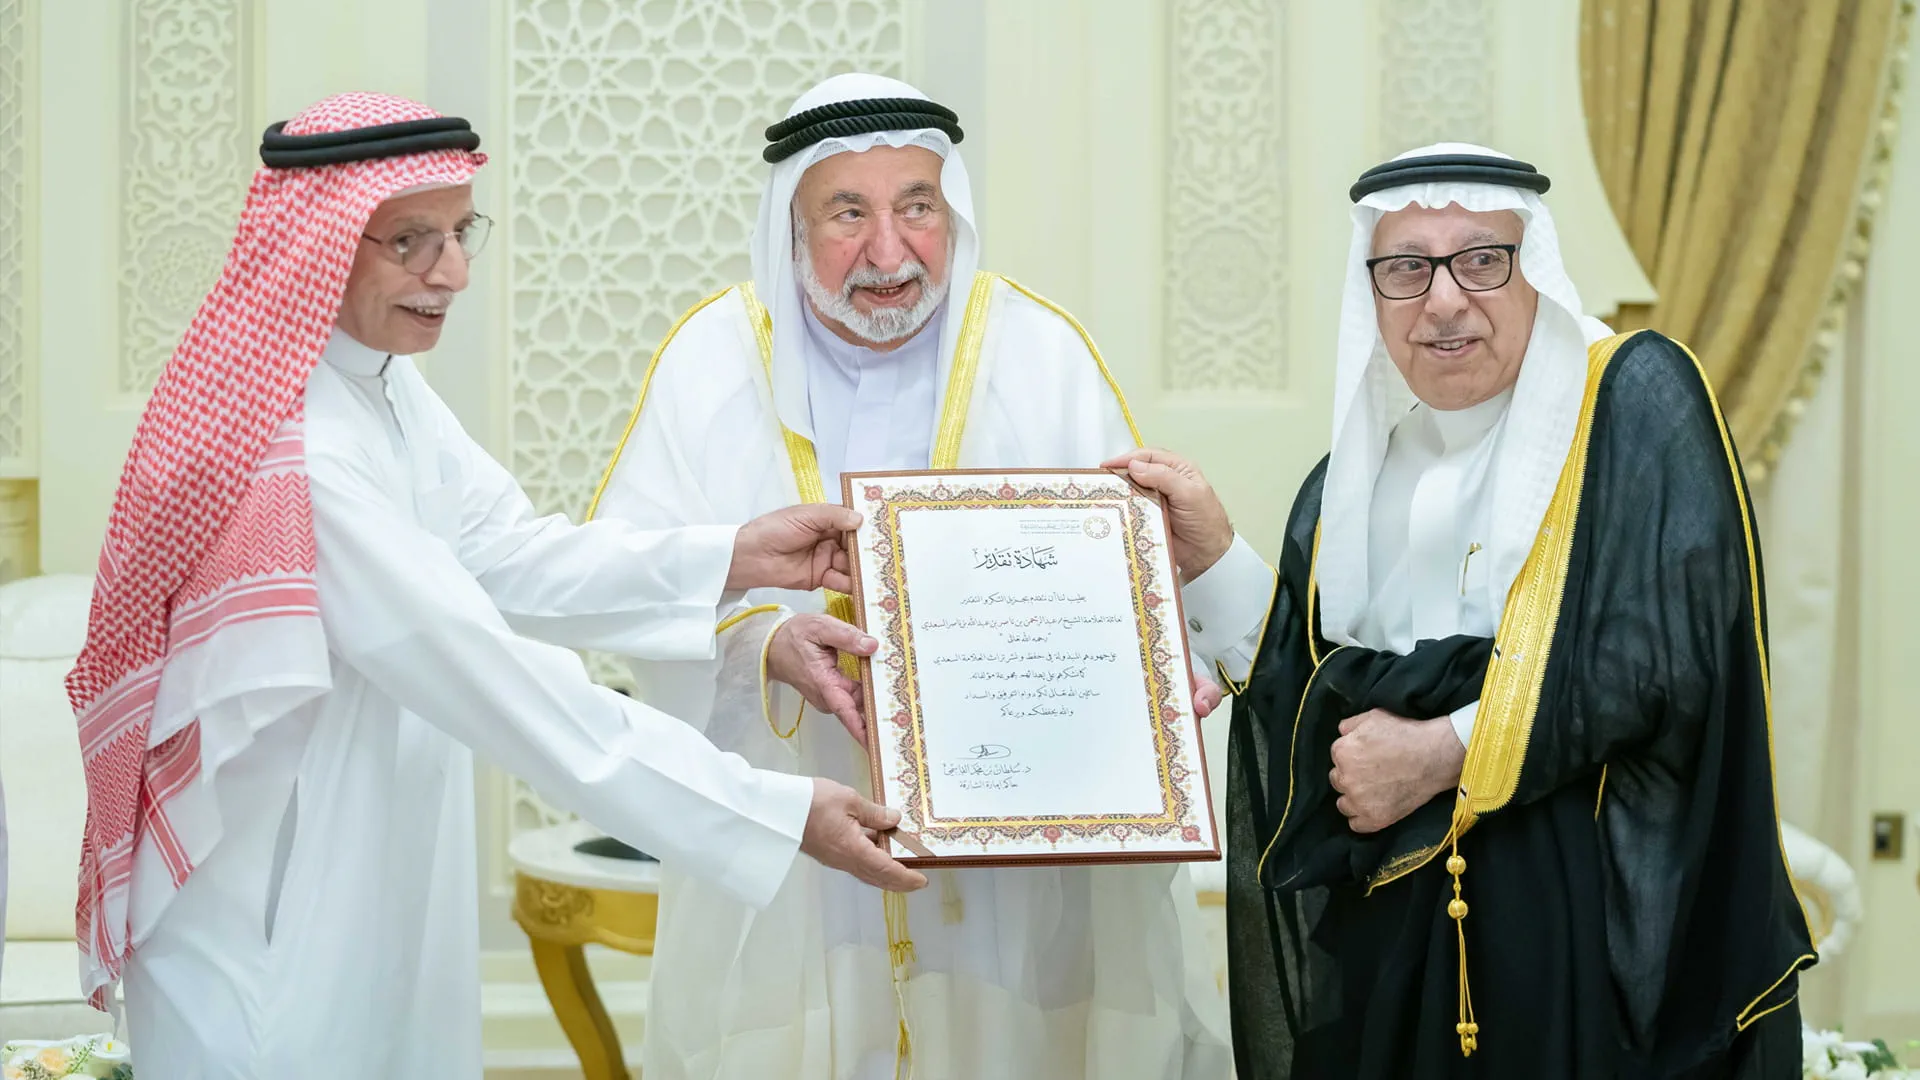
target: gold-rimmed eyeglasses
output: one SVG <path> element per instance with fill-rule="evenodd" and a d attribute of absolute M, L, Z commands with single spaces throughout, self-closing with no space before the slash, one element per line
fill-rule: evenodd
<path fill-rule="evenodd" d="M 480 254 L 491 231 L 492 221 L 486 215 L 476 214 L 454 231 L 445 233 L 429 230 L 404 231 L 389 238 L 382 238 L 363 233 L 363 238 L 376 243 L 387 249 L 404 269 L 413 274 L 423 274 L 436 265 L 444 251 L 446 240 L 451 237 L 457 240 L 465 257 L 470 261 Z"/>

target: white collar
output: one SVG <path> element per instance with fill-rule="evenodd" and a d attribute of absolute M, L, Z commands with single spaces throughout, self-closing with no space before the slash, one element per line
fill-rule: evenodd
<path fill-rule="evenodd" d="M 930 348 L 941 340 L 945 304 L 940 307 L 926 323 L 909 338 L 894 349 L 882 352 L 868 346 L 847 341 L 827 327 L 803 296 L 801 303 L 809 335 L 815 351 L 823 354 L 846 375 L 856 377 L 861 369 L 878 364 L 911 360 L 932 352 Z"/>
<path fill-rule="evenodd" d="M 1409 415 L 1421 418 L 1444 450 L 1455 450 L 1478 443 L 1505 415 L 1513 397 L 1513 390 L 1510 388 L 1485 401 L 1457 410 L 1440 410 L 1423 403 Z"/>
<path fill-rule="evenodd" d="M 390 354 L 373 349 L 361 343 L 336 326 L 322 354 L 322 360 L 345 374 L 368 378 L 384 376 L 392 358 Z"/>

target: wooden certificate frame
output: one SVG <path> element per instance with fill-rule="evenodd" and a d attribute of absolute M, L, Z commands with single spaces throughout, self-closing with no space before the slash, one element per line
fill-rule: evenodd
<path fill-rule="evenodd" d="M 900 826 L 885 837 L 889 852 L 905 863 L 961 867 L 1211 861 L 1221 857 L 1164 503 L 1108 470 L 963 469 L 847 473 L 842 478 L 844 503 L 864 516 L 850 546 L 855 620 L 880 646 L 861 666 L 873 798 L 903 814 Z"/>

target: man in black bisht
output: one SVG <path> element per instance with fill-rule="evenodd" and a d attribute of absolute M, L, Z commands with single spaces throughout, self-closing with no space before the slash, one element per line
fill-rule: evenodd
<path fill-rule="evenodd" d="M 1164 451 L 1139 451 L 1110 463 L 1168 498 L 1193 647 L 1236 696 L 1228 771 L 1230 987 L 1239 1080 L 1799 1077 L 1798 973 L 1815 958 L 1783 856 L 1774 801 L 1762 576 L 1745 479 L 1711 390 L 1687 349 L 1653 332 L 1617 336 L 1581 314 L 1533 168 L 1479 147 L 1445 144 L 1407 154 L 1360 177 L 1338 356 L 1332 450 L 1299 489 L 1275 572 L 1239 539 L 1199 471 Z"/>

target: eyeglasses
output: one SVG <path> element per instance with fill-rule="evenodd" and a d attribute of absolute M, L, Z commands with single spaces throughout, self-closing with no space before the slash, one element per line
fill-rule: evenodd
<path fill-rule="evenodd" d="M 1484 292 L 1499 289 L 1509 282 L 1519 244 L 1495 244 L 1467 248 L 1449 255 L 1436 257 L 1414 254 L 1396 254 L 1367 260 L 1365 264 L 1375 289 L 1381 297 L 1393 300 L 1413 299 L 1425 295 L 1431 287 L 1437 268 L 1444 266 L 1461 289 L 1468 292 Z"/>
<path fill-rule="evenodd" d="M 458 241 L 465 257 L 469 260 L 476 258 L 482 250 L 490 233 L 492 222 L 486 215 L 476 214 L 455 232 L 418 231 L 406 232 L 384 240 L 363 232 L 363 238 L 378 243 L 390 251 L 401 266 L 410 273 L 417 275 L 424 274 L 434 266 L 442 256 L 447 238 L 452 237 Z"/>

